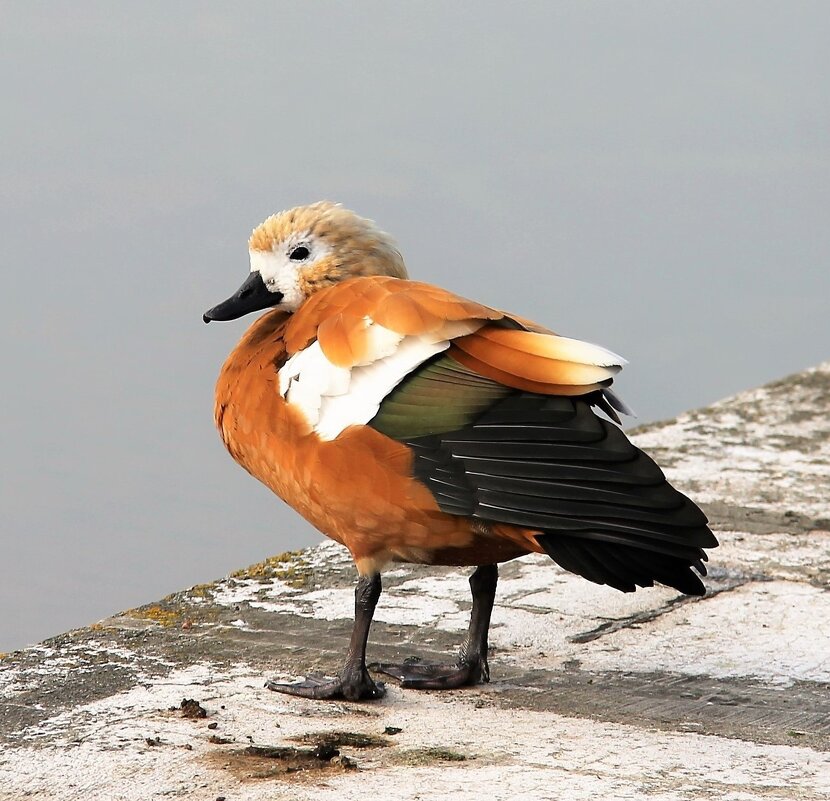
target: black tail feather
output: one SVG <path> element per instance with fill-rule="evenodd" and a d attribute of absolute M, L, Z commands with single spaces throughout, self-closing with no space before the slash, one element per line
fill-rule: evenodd
<path fill-rule="evenodd" d="M 685 594 L 701 596 L 705 593 L 705 588 L 699 577 L 693 572 L 692 567 L 703 568 L 699 557 L 690 564 L 690 560 L 641 548 L 598 540 L 580 540 L 558 533 L 544 533 L 537 536 L 537 540 L 548 555 L 564 569 L 582 576 L 598 584 L 605 584 L 625 592 L 634 591 L 637 586 L 646 587 L 653 586 L 654 581 L 672 587 Z M 700 572 L 705 576 L 705 568 Z"/>

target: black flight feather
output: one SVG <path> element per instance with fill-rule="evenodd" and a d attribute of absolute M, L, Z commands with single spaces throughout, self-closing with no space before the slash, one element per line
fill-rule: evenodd
<path fill-rule="evenodd" d="M 659 582 L 696 596 L 705 590 L 695 570 L 705 576 L 705 548 L 718 545 L 702 511 L 689 499 L 670 485 L 656 463 L 632 444 L 616 425 L 596 415 L 595 406 L 613 419 L 629 410 L 607 387 L 579 397 L 548 396 L 512 390 L 481 376 L 442 354 L 421 367 L 391 392 L 369 425 L 412 448 L 415 476 L 429 489 L 442 511 L 490 522 L 508 523 L 538 531 L 537 542 L 564 569 L 626 592 Z"/>

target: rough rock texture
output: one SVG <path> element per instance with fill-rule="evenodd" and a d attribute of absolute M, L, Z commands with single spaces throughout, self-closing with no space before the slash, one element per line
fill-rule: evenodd
<path fill-rule="evenodd" d="M 531 557 L 503 566 L 492 630 L 491 684 L 450 693 L 402 691 L 393 685 L 384 701 L 358 704 L 307 701 L 273 694 L 262 687 L 265 676 L 291 677 L 303 669 L 332 673 L 342 657 L 351 624 L 353 568 L 344 552 L 333 544 L 275 557 L 217 582 L 192 588 L 11 655 L 0 660 L 0 799 L 365 799 L 519 798 L 554 799 L 821 799 L 830 797 L 830 370 L 829 363 L 636 433 L 636 442 L 655 456 L 676 484 L 704 503 L 723 544 L 712 555 L 707 597 L 689 600 L 663 588 L 623 595 L 564 573 L 547 559 Z M 461 639 L 471 604 L 463 571 L 404 566 L 387 574 L 370 641 L 370 659 L 447 656 Z"/>

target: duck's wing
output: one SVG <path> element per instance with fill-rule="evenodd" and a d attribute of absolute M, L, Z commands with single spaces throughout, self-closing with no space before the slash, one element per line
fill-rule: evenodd
<path fill-rule="evenodd" d="M 299 408 L 322 439 L 334 439 L 349 425 L 369 423 L 394 388 L 416 375 L 442 352 L 452 357 L 450 370 L 424 373 L 430 388 L 419 409 L 409 407 L 418 420 L 410 422 L 420 431 L 446 430 L 447 420 L 462 421 L 460 409 L 483 411 L 486 402 L 516 390 L 562 395 L 581 395 L 606 388 L 624 361 L 604 348 L 528 328 L 530 323 L 424 283 L 384 277 L 350 279 L 313 295 L 293 316 L 284 335 L 288 360 L 279 371 L 280 391 L 286 400 Z M 386 416 L 401 411 L 390 406 Z M 613 395 L 607 405 L 613 411 Z"/>
<path fill-rule="evenodd" d="M 657 581 L 689 594 L 702 595 L 704 587 L 692 568 L 705 575 L 705 548 L 718 545 L 702 511 L 688 498 L 670 485 L 655 462 L 631 443 L 619 427 L 593 412 L 600 394 L 595 391 L 581 397 L 546 395 L 505 389 L 443 354 L 396 388 L 383 403 L 370 425 L 412 449 L 414 476 L 427 486 L 442 511 L 520 529 L 564 568 L 592 580 L 627 592 Z M 442 412 L 448 397 L 459 398 L 452 415 Z M 442 392 L 444 404 L 436 404 L 434 398 Z"/>
<path fill-rule="evenodd" d="M 618 427 L 593 412 L 596 405 L 612 413 L 625 408 L 607 388 L 624 361 L 603 348 L 547 333 L 513 317 L 425 284 L 395 279 L 361 278 L 338 285 L 314 298 L 297 312 L 285 336 L 291 356 L 280 371 L 280 390 L 288 402 L 299 406 L 321 439 L 335 439 L 350 425 L 365 424 L 411 449 L 414 478 L 426 486 L 442 511 L 521 531 L 562 566 L 589 579 L 627 591 L 659 581 L 687 593 L 702 594 L 703 586 L 691 567 L 705 574 L 703 549 L 717 544 L 699 507 L 668 484 L 660 468 L 629 441 Z"/>

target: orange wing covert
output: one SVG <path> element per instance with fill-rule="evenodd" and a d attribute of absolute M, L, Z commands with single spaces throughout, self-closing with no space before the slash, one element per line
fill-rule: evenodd
<path fill-rule="evenodd" d="M 452 340 L 452 354 L 460 363 L 484 376 L 516 389 L 551 394 L 578 395 L 606 386 L 622 366 L 623 360 L 603 348 L 549 333 L 532 323 L 455 295 L 445 290 L 423 283 L 386 277 L 365 277 L 348 280 L 315 294 L 292 316 L 287 328 L 285 342 L 288 355 L 301 351 L 316 339 L 328 360 L 336 366 L 346 368 L 369 363 L 389 353 L 385 350 L 372 352 L 378 340 L 370 334 L 370 323 L 375 323 L 402 337 L 431 335 Z"/>

